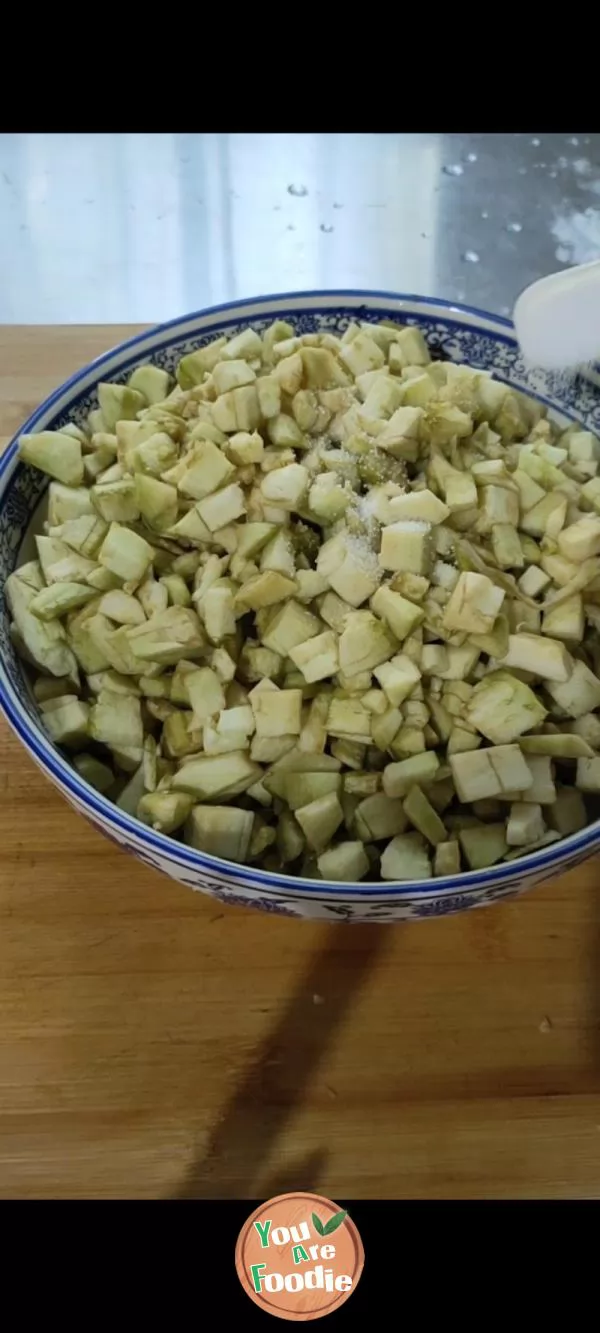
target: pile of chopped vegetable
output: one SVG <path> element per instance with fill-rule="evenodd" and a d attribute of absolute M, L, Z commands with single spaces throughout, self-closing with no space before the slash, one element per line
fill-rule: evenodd
<path fill-rule="evenodd" d="M 577 424 L 560 433 L 539 406 L 479 369 L 431 358 L 417 327 L 351 323 L 341 339 L 328 333 L 296 336 L 291 325 L 277 320 L 262 337 L 250 328 L 182 357 L 174 387 L 166 371 L 149 364 L 136 369 L 126 384 L 102 383 L 86 425 L 20 436 L 20 457 L 50 475 L 47 516 L 35 559 L 12 573 L 6 585 L 15 648 L 35 672 L 33 689 L 48 736 L 69 752 L 78 774 L 132 816 L 207 853 L 277 871 L 330 880 L 411 880 L 478 869 L 522 855 L 582 828 L 595 815 L 600 783 L 600 444 Z"/>

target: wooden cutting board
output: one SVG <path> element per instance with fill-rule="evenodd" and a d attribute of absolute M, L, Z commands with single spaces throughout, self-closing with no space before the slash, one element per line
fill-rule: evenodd
<path fill-rule="evenodd" d="M 6 726 L 0 722 L 0 1197 L 268 1197 L 291 1188 L 311 1188 L 341 1202 L 352 1196 L 381 1198 L 600 1197 L 600 874 L 598 860 L 516 901 L 459 916 L 395 927 L 309 924 L 221 906 L 151 871 L 112 845 L 77 816 L 38 771 Z M 118 327 L 13 327 L 0 330 L 0 434 L 4 443 L 38 402 L 74 370 L 135 330 Z"/>

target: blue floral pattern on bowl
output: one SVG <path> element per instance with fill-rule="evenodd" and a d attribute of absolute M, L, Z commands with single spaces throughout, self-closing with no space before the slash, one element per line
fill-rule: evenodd
<path fill-rule="evenodd" d="M 281 915 L 358 922 L 393 922 L 434 917 L 479 907 L 515 895 L 580 863 L 600 845 L 600 829 L 597 824 L 542 851 L 485 871 L 420 882 L 339 884 L 272 874 L 200 854 L 178 841 L 153 832 L 119 810 L 83 782 L 45 734 L 10 639 L 8 614 L 3 595 L 0 599 L 0 702 L 10 723 L 39 767 L 58 787 L 73 807 L 120 847 L 133 853 L 145 864 L 224 903 L 250 906 Z M 287 319 L 298 333 L 325 331 L 341 334 L 352 319 L 376 322 L 386 318 L 419 325 L 434 355 L 491 370 L 497 378 L 542 400 L 562 423 L 574 418 L 600 434 L 600 380 L 594 372 L 566 378 L 527 368 L 522 359 L 509 321 L 480 311 L 428 298 L 375 292 L 346 291 L 298 293 L 237 302 L 181 318 L 144 333 L 99 358 L 60 387 L 23 426 L 23 431 L 57 428 L 71 420 L 81 422 L 97 403 L 96 386 L 101 379 L 125 380 L 135 367 L 151 361 L 172 372 L 181 357 L 224 333 L 231 337 L 250 324 L 262 333 L 275 318 Z M 18 562 L 20 549 L 47 484 L 46 477 L 17 462 L 15 440 L 0 460 L 0 590 Z"/>

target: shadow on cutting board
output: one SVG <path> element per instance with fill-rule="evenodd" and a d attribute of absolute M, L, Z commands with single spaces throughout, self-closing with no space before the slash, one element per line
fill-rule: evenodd
<path fill-rule="evenodd" d="M 348 1018 L 358 994 L 377 964 L 391 938 L 391 926 L 338 925 L 327 930 L 322 946 L 297 984 L 272 1032 L 263 1040 L 244 1077 L 213 1129 L 208 1148 L 192 1167 L 175 1197 L 182 1198 L 236 1198 L 253 1197 L 269 1158 L 277 1154 L 278 1142 L 291 1116 L 296 1112 L 319 1065 L 333 1044 L 341 1024 Z M 259 1193 L 266 1198 L 303 1188 L 316 1189 L 327 1162 L 327 1150 L 319 1148 L 296 1162 L 284 1164 L 269 1176 Z M 327 1006 L 313 1002 L 327 977 Z"/>
<path fill-rule="evenodd" d="M 589 984 L 589 1018 L 591 1026 L 589 1045 L 590 1063 L 597 1077 L 597 1085 L 600 1089 L 600 858 L 596 857 L 595 861 L 596 873 L 593 890 L 590 899 L 593 909 L 592 928 L 590 932 Z"/>

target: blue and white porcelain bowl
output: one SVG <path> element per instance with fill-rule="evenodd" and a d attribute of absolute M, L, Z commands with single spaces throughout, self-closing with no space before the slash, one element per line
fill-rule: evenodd
<path fill-rule="evenodd" d="M 219 899 L 289 916 L 358 922 L 397 922 L 455 912 L 514 896 L 584 860 L 600 846 L 600 821 L 558 843 L 513 862 L 484 870 L 420 882 L 339 884 L 265 872 L 202 854 L 150 829 L 125 814 L 83 781 L 43 731 L 20 664 L 11 645 L 7 608 L 3 597 L 0 604 L 0 702 L 9 722 L 33 759 L 73 806 L 116 843 L 175 880 Z M 178 359 L 224 332 L 230 337 L 250 324 L 261 333 L 276 318 L 286 319 L 301 333 L 325 330 L 341 334 L 351 320 L 399 319 L 419 326 L 432 349 L 452 359 L 493 371 L 499 379 L 542 400 L 562 425 L 575 418 L 600 434 L 600 379 L 593 374 L 570 381 L 527 370 L 521 360 L 510 321 L 478 310 L 418 296 L 351 290 L 280 295 L 230 303 L 172 321 L 123 343 L 76 374 L 46 400 L 22 428 L 28 432 L 59 428 L 69 420 L 82 421 L 95 402 L 98 381 L 125 379 L 135 367 L 150 360 L 173 372 Z M 0 589 L 20 560 L 20 552 L 48 479 L 17 461 L 16 439 L 0 459 Z"/>

